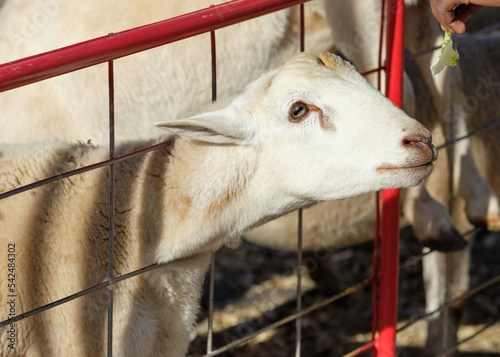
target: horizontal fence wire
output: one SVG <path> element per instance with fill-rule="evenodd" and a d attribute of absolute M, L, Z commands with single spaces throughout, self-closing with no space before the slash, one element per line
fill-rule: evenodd
<path fill-rule="evenodd" d="M 342 357 L 352 357 L 357 356 L 364 352 L 366 352 L 376 347 L 375 344 L 376 344 L 375 341 L 372 341 L 348 353 L 343 355 Z"/>
<path fill-rule="evenodd" d="M 470 33 L 468 33 L 453 41 L 455 45 L 471 40 L 475 37 L 493 30 L 500 28 L 500 22 L 495 23 Z M 441 48 L 441 46 L 436 46 L 417 53 L 405 56 L 405 61 L 410 61 L 414 60 L 418 57 L 432 52 Z"/>
<path fill-rule="evenodd" d="M 500 281 L 500 275 L 484 283 L 456 298 L 452 300 L 447 301 L 438 308 L 430 312 L 419 314 L 415 317 L 399 328 L 397 330 L 398 333 L 408 328 L 418 322 L 431 316 L 443 311 L 458 301 L 467 299 L 476 294 Z M 400 266 L 400 270 L 404 269 L 408 267 L 416 264 L 422 260 L 427 255 L 435 253 L 435 251 L 430 250 L 422 254 L 410 257 L 403 263 Z M 463 236 L 467 236 L 472 234 L 476 234 L 483 230 L 483 227 L 476 227 L 464 233 Z"/>
<path fill-rule="evenodd" d="M 311 305 L 294 314 L 288 316 L 243 337 L 233 341 L 225 346 L 215 350 L 211 353 L 205 355 L 202 357 L 207 357 L 216 356 L 222 353 L 233 350 L 236 347 L 248 341 L 265 332 L 281 326 L 306 315 L 316 310 L 332 303 L 344 297 L 352 294 L 373 283 L 374 277 L 372 276 L 359 283 L 352 286 L 339 293 L 321 301 Z"/>
<path fill-rule="evenodd" d="M 500 282 L 500 275 L 499 275 L 483 283 L 461 295 L 453 299 L 447 301 L 438 308 L 434 310 L 421 315 L 418 317 L 410 321 L 403 326 L 397 329 L 398 333 L 402 331 L 421 320 L 429 317 L 443 311 L 454 304 L 462 300 L 465 300 L 494 285 Z"/>
<path fill-rule="evenodd" d="M 449 356 L 451 352 L 455 352 L 458 348 L 461 345 L 472 340 L 483 333 L 488 329 L 495 325 L 496 323 L 500 322 L 500 319 L 496 319 L 487 323 L 481 328 L 477 330 L 477 331 L 458 342 L 455 346 L 452 347 L 447 349 L 441 353 L 436 356 L 437 357 L 445 357 Z"/>
<path fill-rule="evenodd" d="M 500 118 L 499 118 L 479 128 L 472 131 L 467 134 L 457 138 L 448 141 L 442 145 L 437 147 L 438 150 L 445 148 L 454 144 L 460 141 L 467 139 L 480 133 L 484 132 L 493 128 L 499 125 L 500 123 Z"/>
<path fill-rule="evenodd" d="M 154 263 L 126 274 L 113 278 L 113 280 L 108 280 L 61 299 L 26 312 L 12 317 L 6 320 L 0 322 L 0 328 L 19 321 L 52 308 L 56 307 L 80 297 L 87 295 L 91 293 L 111 286 L 122 281 L 167 265 L 166 263 L 162 264 Z M 183 261 L 180 259 L 169 262 L 174 263 L 178 261 Z"/>
<path fill-rule="evenodd" d="M 72 170 L 49 177 L 5 192 L 0 193 L 0 200 L 36 188 L 76 175 L 81 174 L 93 170 L 105 167 L 140 155 L 172 145 L 174 139 L 170 139 L 161 143 L 151 146 L 126 154 L 119 156 L 93 164 Z"/>

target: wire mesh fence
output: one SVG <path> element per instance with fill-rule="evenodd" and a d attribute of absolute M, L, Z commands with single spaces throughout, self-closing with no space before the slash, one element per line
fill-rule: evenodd
<path fill-rule="evenodd" d="M 208 31 L 212 31 L 211 41 L 214 64 L 216 60 L 215 29 L 301 3 L 303 1 L 248 1 L 240 0 L 237 7 L 228 7 L 229 11 L 223 17 L 219 16 L 224 6 L 212 7 L 190 15 L 166 21 L 165 23 L 148 26 L 118 34 L 114 34 L 50 54 L 44 54 L 27 59 L 17 61 L 0 66 L 0 90 L 3 91 L 104 62 L 109 62 L 110 134 L 110 156 L 109 160 L 68 172 L 6 192 L 0 193 L 1 199 L 56 181 L 106 166 L 110 166 L 110 185 L 113 186 L 113 164 L 167 146 L 170 142 L 163 143 L 121 156 L 115 156 L 114 144 L 113 61 L 114 59 Z M 295 321 L 295 356 L 301 356 L 301 317 L 368 286 L 373 285 L 374 306 L 382 307 L 382 315 L 377 315 L 378 309 L 374 310 L 372 340 L 350 352 L 345 356 L 354 356 L 371 350 L 381 356 L 392 356 L 396 353 L 395 338 L 396 332 L 402 331 L 416 322 L 414 319 L 396 330 L 397 316 L 397 299 L 394 295 L 397 291 L 398 245 L 385 239 L 381 244 L 391 243 L 389 253 L 391 257 L 375 255 L 373 275 L 352 287 L 319 302 L 306 306 L 302 305 L 301 268 L 296 269 L 297 275 L 296 313 L 290 315 L 231 342 L 222 347 L 214 347 L 212 340 L 212 327 L 208 327 L 207 356 L 219 355 L 230 351 L 261 334 L 288 323 Z M 161 264 L 153 264 L 121 276 L 113 276 L 113 259 L 110 259 L 108 280 L 75 294 L 33 310 L 21 313 L 0 323 L 2 328 L 8 325 L 98 290 L 108 288 L 109 293 L 108 318 L 108 355 L 112 356 L 113 285 L 128 278 L 159 268 Z M 457 298 L 446 302 L 437 310 L 423 314 L 419 318 L 425 318 L 443 310 L 461 300 L 466 299 L 499 282 L 499 277 L 491 279 Z M 492 128 L 500 123 L 498 119 L 461 137 L 444 144 L 439 148 L 444 148 L 458 141 Z M 387 222 L 391 230 L 399 230 L 397 218 L 399 214 L 398 197 L 396 193 L 392 193 L 391 199 L 396 202 L 394 214 Z M 393 273 L 389 279 L 390 285 L 386 288 L 376 288 L 379 280 L 387 279 L 387 273 L 380 274 L 378 264 L 391 264 L 383 269 Z M 391 34 L 402 52 L 402 39 L 396 39 L 402 35 L 402 27 Z M 212 260 L 210 301 L 213 301 L 215 259 Z M 110 226 L 113 227 L 113 189 L 110 191 Z M 301 12 L 301 30 L 300 47 L 304 48 L 304 33 L 303 12 Z M 299 226 L 299 240 L 297 266 L 303 264 Z M 110 228 L 109 257 L 113 257 L 113 230 Z M 217 96 L 216 81 L 213 80 L 212 100 L 216 100 Z M 405 267 L 422 258 L 417 257 L 401 266 Z M 216 68 L 212 65 L 212 78 L 216 79 Z M 209 321 L 213 321 L 213 305 L 211 305 Z M 402 73 L 402 61 L 395 70 Z M 388 19 L 388 23 L 401 21 Z M 383 70 L 381 62 L 378 71 Z M 485 329 L 497 322 L 493 321 Z M 394 53 L 392 47 L 388 53 Z M 379 338 L 386 333 L 387 337 Z M 303 218 L 299 218 L 300 226 Z"/>

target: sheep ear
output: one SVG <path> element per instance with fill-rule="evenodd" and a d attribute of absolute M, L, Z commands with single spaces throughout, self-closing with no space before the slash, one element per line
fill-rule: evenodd
<path fill-rule="evenodd" d="M 197 115 L 189 118 L 176 120 L 169 120 L 155 123 L 155 125 L 177 135 L 187 137 L 206 142 L 220 144 L 232 144 L 243 145 L 249 141 L 252 136 L 248 127 L 247 118 L 242 117 L 241 113 L 236 113 L 231 106 L 224 109 Z"/>

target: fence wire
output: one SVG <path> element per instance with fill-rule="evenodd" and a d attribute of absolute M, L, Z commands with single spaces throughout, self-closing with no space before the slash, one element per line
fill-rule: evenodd
<path fill-rule="evenodd" d="M 300 356 L 300 321 L 301 317 L 355 292 L 373 283 L 376 278 L 376 274 L 361 282 L 344 290 L 340 293 L 304 308 L 300 304 L 302 293 L 300 288 L 301 254 L 299 233 L 298 275 L 297 302 L 297 312 L 273 323 L 261 329 L 230 343 L 223 347 L 213 350 L 211 336 L 207 341 L 207 356 L 216 356 L 231 350 L 255 337 L 260 334 L 295 320 L 297 333 L 296 356 Z M 153 264 L 117 277 L 113 277 L 113 233 L 112 227 L 110 231 L 109 266 L 108 280 L 74 294 L 0 322 L 0 328 L 73 300 L 104 288 L 109 288 L 109 330 L 108 355 L 112 356 L 112 312 L 113 300 L 112 289 L 113 285 L 119 282 L 161 267 L 165 264 Z M 113 132 L 114 124 L 113 102 L 112 65 L 109 61 L 110 77 L 110 159 L 88 166 L 62 173 L 0 194 L 0 200 L 56 181 L 89 171 L 108 166 L 113 173 L 113 164 L 171 145 L 172 141 L 168 141 L 127 154 L 116 157 L 114 155 L 114 136 Z M 443 304 L 440 308 L 417 317 L 398 329 L 397 332 L 401 332 L 421 320 L 443 311 L 458 301 L 467 299 L 500 282 L 500 275 L 483 283 L 464 294 Z M 482 132 L 492 129 L 500 124 L 500 118 L 482 127 L 471 132 L 466 135 L 452 140 L 440 146 L 440 150 Z M 443 352 L 443 356 L 456 349 L 462 344 L 475 337 L 497 323 L 498 319 L 488 323 L 475 333 L 458 343 L 458 345 L 447 351 Z M 409 259 L 400 265 L 400 269 L 404 269 L 410 265 L 417 264 L 429 252 Z M 358 348 L 344 356 L 355 356 L 374 347 L 374 341 Z M 110 199 L 110 228 L 112 226 L 113 204 L 113 192 L 111 188 Z M 410 60 L 436 49 L 430 49 L 421 53 L 407 57 L 406 60 Z M 483 32 L 500 27 L 499 23 L 479 31 Z M 464 41 L 474 37 L 478 33 L 474 33 L 459 41 Z M 303 13 L 301 11 L 301 26 L 303 30 Z M 303 51 L 303 31 L 301 37 L 301 48 Z M 216 84 L 213 92 L 214 100 L 216 99 Z M 113 186 L 113 177 L 111 173 L 110 178 L 110 185 Z M 214 273 L 214 264 L 212 264 L 211 277 Z M 213 290 L 209 298 L 213 303 Z M 371 73 L 379 70 L 383 67 L 365 73 Z M 303 221 L 299 218 L 300 226 Z M 476 230 L 466 234 L 478 232 Z"/>
<path fill-rule="evenodd" d="M 321 301 L 311 305 L 294 314 L 292 314 L 265 327 L 238 339 L 216 350 L 209 354 L 204 355 L 204 357 L 215 356 L 232 350 L 246 342 L 265 332 L 281 326 L 295 320 L 332 303 L 357 291 L 373 283 L 375 277 L 370 277 L 365 280 L 348 288 L 341 292 Z"/>

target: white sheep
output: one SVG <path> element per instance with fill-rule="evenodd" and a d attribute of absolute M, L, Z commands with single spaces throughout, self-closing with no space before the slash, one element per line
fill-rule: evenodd
<path fill-rule="evenodd" d="M 115 277 L 158 261 L 165 266 L 161 268 L 119 283 L 114 288 L 114 352 L 121 356 L 184 356 L 195 319 L 202 281 L 211 253 L 223 245 L 235 242 L 246 229 L 295 209 L 321 201 L 344 198 L 389 187 L 405 187 L 418 184 L 431 172 L 436 153 L 426 129 L 395 106 L 376 90 L 351 66 L 336 56 L 325 53 L 303 53 L 258 79 L 226 108 L 181 120 L 167 120 L 156 125 L 180 136 L 167 147 L 115 165 Z M 99 169 L 0 200 L 0 240 L 3 257 L 8 246 L 15 246 L 16 315 L 107 280 L 108 210 L 108 169 Z M 55 356 L 104 355 L 106 348 L 106 291 L 102 290 L 16 323 L 15 351 L 3 342 L 1 355 Z M 45 177 L 105 159 L 108 149 L 82 144 L 49 141 L 35 144 L 2 145 L 0 152 L 0 191 L 6 191 Z M 120 144 L 117 155 L 151 143 L 139 141 Z M 7 292 L 7 274 L 1 274 L 0 289 Z M 1 304 L 1 316 L 8 316 L 9 306 Z M 0 270 L 8 272 L 3 258 Z"/>
<path fill-rule="evenodd" d="M 187 115 L 210 101 L 210 53 L 208 34 L 115 61 L 117 140 L 146 139 L 159 131 L 149 124 L 167 113 L 175 118 Z M 88 0 L 83 3 L 63 0 L 13 0 L 0 2 L 0 63 L 71 44 L 91 38 L 160 20 L 221 2 L 204 0 L 171 2 L 151 1 L 146 5 L 138 0 L 126 2 Z M 0 104 L 2 108 L 0 142 L 17 142 L 52 137 L 68 140 L 89 140 L 100 145 L 107 137 L 107 92 L 104 65 L 0 94 Z M 295 7 L 216 31 L 218 60 L 219 97 L 224 97 L 242 90 L 243 86 L 265 70 L 281 63 L 282 59 L 298 51 L 298 13 Z M 329 0 L 323 2 L 306 4 L 306 48 L 329 51 L 334 45 L 351 59 L 361 71 L 377 66 L 377 46 L 380 15 L 380 2 L 370 0 L 349 2 Z M 329 202 L 306 211 L 304 244 L 312 249 L 367 240 L 372 237 L 373 199 L 360 197 L 353 201 Z M 404 215 L 414 228 L 421 243 L 444 250 L 461 247 L 463 242 L 453 228 L 453 222 L 442 205 L 428 195 L 423 187 L 408 190 L 403 199 Z M 467 212 L 473 221 L 485 222 L 491 227 L 498 225 L 498 201 L 479 176 L 462 175 L 463 191 L 481 194 L 468 194 Z M 442 41 L 439 30 L 435 33 L 430 23 L 434 18 L 426 12 L 427 0 L 406 1 L 409 16 L 405 16 L 410 30 L 405 32 L 405 43 L 415 52 Z M 296 246 L 290 236 L 275 236 L 271 241 L 265 233 L 261 237 L 249 234 L 249 238 L 267 245 Z M 445 203 L 440 185 L 445 180 L 431 178 L 428 187 L 438 200 Z M 439 130 L 439 115 L 434 119 L 421 118 L 426 126 Z M 443 96 L 435 88 L 444 77 L 427 79 L 436 97 Z M 339 215 L 350 210 L 363 213 L 364 221 L 358 216 Z M 427 58 L 419 62 L 422 69 L 428 69 Z M 308 215 L 325 219 L 320 225 L 316 219 L 310 220 Z M 287 219 L 271 224 L 279 227 Z M 493 203 L 486 207 L 483 203 L 485 199 Z M 436 284 L 441 290 L 445 284 Z M 432 133 L 439 140 L 439 133 Z M 365 201 L 370 205 L 367 211 Z"/>

